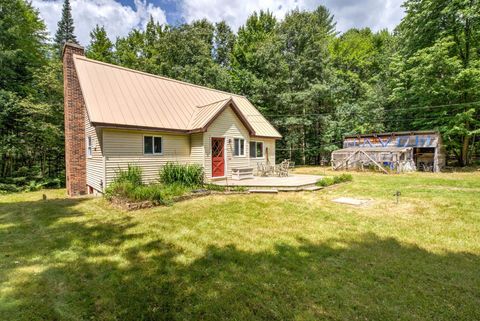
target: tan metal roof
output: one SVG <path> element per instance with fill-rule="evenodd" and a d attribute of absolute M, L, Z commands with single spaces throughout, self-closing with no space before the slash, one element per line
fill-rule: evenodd
<path fill-rule="evenodd" d="M 97 125 L 105 125 L 160 129 L 187 132 L 205 131 L 208 126 L 228 105 L 232 107 L 242 121 L 254 136 L 281 138 L 278 132 L 245 97 L 141 72 L 93 60 L 74 54 L 73 59 L 82 91 L 90 121 Z"/>

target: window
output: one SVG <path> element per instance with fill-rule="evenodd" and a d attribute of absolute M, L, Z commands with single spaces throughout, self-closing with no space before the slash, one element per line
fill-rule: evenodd
<path fill-rule="evenodd" d="M 92 138 L 93 137 L 89 136 L 87 138 L 87 155 L 88 157 L 92 157 L 93 153 L 92 142 Z"/>
<path fill-rule="evenodd" d="M 263 142 L 259 142 L 251 141 L 250 144 L 250 157 L 253 158 L 262 158 L 263 156 Z"/>
<path fill-rule="evenodd" d="M 144 136 L 144 154 L 162 154 L 163 152 L 162 141 L 162 137 L 154 136 Z"/>
<path fill-rule="evenodd" d="M 234 138 L 234 156 L 245 156 L 245 140 L 240 138 Z"/>

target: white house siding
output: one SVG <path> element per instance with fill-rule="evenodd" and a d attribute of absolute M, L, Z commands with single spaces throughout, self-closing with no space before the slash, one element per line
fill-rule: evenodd
<path fill-rule="evenodd" d="M 227 177 L 231 178 L 231 172 L 232 168 L 252 167 L 256 169 L 257 163 L 264 163 L 266 160 L 266 147 L 268 147 L 269 153 L 269 160 L 271 164 L 275 164 L 275 139 L 250 138 L 249 133 L 243 124 L 230 107 L 228 107 L 221 113 L 209 127 L 207 131 L 203 135 L 203 139 L 205 158 L 205 169 L 206 175 L 209 179 L 212 174 L 211 145 L 211 139 L 215 137 L 225 137 L 225 143 L 226 157 L 225 172 Z M 250 159 L 249 154 L 249 144 L 250 140 L 260 141 L 264 142 L 264 156 L 261 158 Z M 243 138 L 246 142 L 246 156 L 233 156 L 233 138 Z"/>
<path fill-rule="evenodd" d="M 103 133 L 104 149 L 104 154 L 106 158 L 106 184 L 111 183 L 115 177 L 119 169 L 126 169 L 130 163 L 143 169 L 143 179 L 145 183 L 149 183 L 158 181 L 160 168 L 168 162 L 190 163 L 194 162 L 190 155 L 191 151 L 190 144 L 190 135 L 180 135 L 168 133 L 128 130 L 104 129 Z M 162 136 L 163 155 L 145 155 L 143 152 L 143 136 Z"/>
<path fill-rule="evenodd" d="M 203 133 L 197 133 L 199 134 L 194 134 L 190 135 L 190 147 L 191 145 L 190 153 L 191 163 L 200 164 L 198 165 L 204 166 L 205 156 L 203 142 Z"/>
<path fill-rule="evenodd" d="M 86 112 L 85 121 L 85 126 L 86 148 L 88 148 L 88 136 L 92 137 L 92 155 L 90 158 L 87 154 L 86 161 L 86 178 L 87 184 L 99 192 L 103 192 L 104 176 L 104 160 L 102 152 L 102 145 L 101 136 L 100 132 L 95 129 L 91 124 L 88 117 L 88 115 Z"/>

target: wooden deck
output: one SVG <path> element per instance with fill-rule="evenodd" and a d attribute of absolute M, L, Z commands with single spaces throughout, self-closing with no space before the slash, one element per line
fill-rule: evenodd
<path fill-rule="evenodd" d="M 287 177 L 262 177 L 256 176 L 250 179 L 237 180 L 227 179 L 212 181 L 213 184 L 225 186 L 240 186 L 255 190 L 266 189 L 276 189 L 279 191 L 291 191 L 310 190 L 316 183 L 322 179 L 322 176 L 297 174 L 293 174 Z"/>

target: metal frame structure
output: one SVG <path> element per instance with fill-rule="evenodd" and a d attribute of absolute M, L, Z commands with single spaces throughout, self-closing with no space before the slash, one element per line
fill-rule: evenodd
<path fill-rule="evenodd" d="M 406 131 L 402 132 L 374 133 L 369 134 L 349 135 L 344 136 L 343 148 L 359 148 L 365 150 L 369 148 L 378 148 L 382 149 L 397 148 L 404 148 L 408 147 L 413 148 L 413 159 L 415 166 L 418 170 L 438 172 L 445 166 L 446 157 L 440 133 L 436 131 Z"/>
<path fill-rule="evenodd" d="M 406 172 L 415 171 L 416 169 L 415 163 L 413 159 L 413 148 L 409 147 L 349 147 L 332 152 L 332 158 L 331 162 L 333 170 L 346 170 L 353 169 L 357 170 L 376 169 L 381 171 L 387 174 L 393 172 L 399 173 Z"/>

